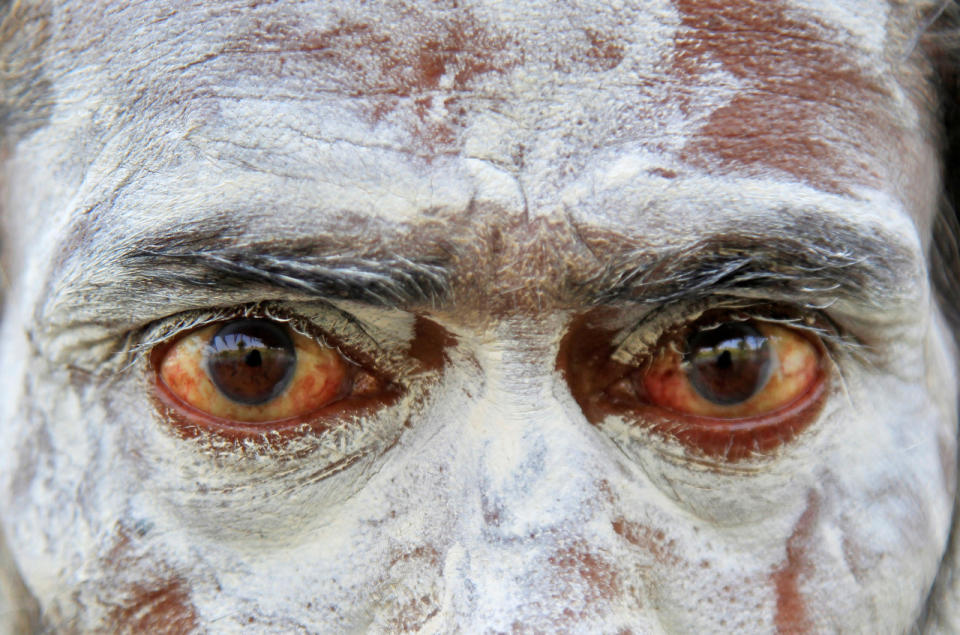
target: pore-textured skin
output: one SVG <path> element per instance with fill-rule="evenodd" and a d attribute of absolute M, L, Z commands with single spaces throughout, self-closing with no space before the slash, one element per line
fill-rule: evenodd
<path fill-rule="evenodd" d="M 14 2 L 7 7 L 0 94 L 9 113 L 0 174 L 5 283 L 0 353 L 0 525 L 10 558 L 0 588 L 0 618 L 13 628 L 34 616 L 55 632 L 583 632 L 684 633 L 905 632 L 922 620 L 947 546 L 955 489 L 957 381 L 954 346 L 928 282 L 927 251 L 940 190 L 930 67 L 915 37 L 935 5 L 874 0 L 655 0 L 647 2 L 356 1 Z M 717 301 L 783 306 L 836 324 L 824 402 L 813 422 L 774 450 L 726 461 L 619 415 L 590 419 L 569 388 L 574 369 L 559 357 L 570 328 L 590 318 L 639 351 L 671 324 L 688 320 Z M 339 411 L 325 425 L 295 438 L 232 439 L 180 434 L 156 395 L 150 347 L 235 306 L 305 320 L 403 387 L 402 396 L 357 412 Z M 314 281 L 326 270 L 367 281 L 359 289 Z M 725 254 L 737 259 L 724 277 L 708 275 Z M 947 593 L 936 614 L 948 626 L 954 611 Z M 702 275 L 662 264 L 679 261 L 701 265 Z M 312 283 L 279 275 L 288 264 Z"/>

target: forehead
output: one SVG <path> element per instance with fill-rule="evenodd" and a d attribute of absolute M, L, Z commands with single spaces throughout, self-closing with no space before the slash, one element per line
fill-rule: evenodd
<path fill-rule="evenodd" d="M 401 234 L 408 240 L 403 258 L 458 253 L 464 271 L 474 270 L 479 257 L 506 287 L 541 288 L 588 267 L 603 269 L 609 243 L 641 249 L 674 247 L 797 207 L 882 224 L 911 243 L 932 216 L 938 190 L 923 61 L 912 42 L 927 6 L 871 0 L 831 3 L 794 0 L 600 2 L 391 2 L 196 2 L 169 8 L 160 3 L 70 3 L 50 14 L 44 70 L 54 108 L 46 127 L 17 147 L 23 160 L 11 168 L 11 209 L 57 216 L 63 225 L 13 223 L 11 246 L 41 243 L 31 233 L 50 231 L 55 270 L 68 258 L 83 272 L 131 238 L 178 227 L 230 233 L 242 244 L 320 239 L 375 257 L 396 245 L 383 238 Z"/>
<path fill-rule="evenodd" d="M 366 216 L 401 223 L 433 222 L 437 209 L 455 215 L 474 208 L 494 209 L 508 234 L 538 241 L 544 234 L 527 226 L 529 218 L 572 219 L 635 230 L 651 240 L 700 216 L 736 215 L 754 201 L 764 210 L 784 207 L 803 194 L 861 202 L 884 198 L 876 214 L 930 216 L 937 187 L 923 66 L 910 44 L 925 7 L 873 0 L 829 4 L 800 0 L 714 2 L 677 0 L 636 3 L 398 2 L 202 3 L 167 10 L 156 2 L 116 7 L 84 2 L 52 15 L 54 47 L 62 50 L 49 64 L 71 64 L 53 87 L 58 108 L 44 143 L 58 164 L 69 156 L 85 189 L 71 200 L 82 224 L 106 218 L 99 226 L 186 222 L 205 213 L 265 224 L 273 238 L 303 234 L 316 217 Z M 63 125 L 83 130 L 64 135 Z"/>
<path fill-rule="evenodd" d="M 734 2 L 667 0 L 640 3 L 436 2 L 396 1 L 379 3 L 327 2 L 186 5 L 173 12 L 151 2 L 118 10 L 86 3 L 63 16 L 66 40 L 81 52 L 80 76 L 108 92 L 92 101 L 110 100 L 117 124 L 150 122 L 146 139 L 138 129 L 141 144 L 161 145 L 180 135 L 207 155 L 297 177 L 319 165 L 335 144 L 371 147 L 436 164 L 451 156 L 474 158 L 526 179 L 525 187 L 535 203 L 539 186 L 555 191 L 567 172 L 583 172 L 611 153 L 633 152 L 659 175 L 698 172 L 774 175 L 838 192 L 889 181 L 884 165 L 903 150 L 903 136 L 917 127 L 916 65 L 907 61 L 912 32 L 920 7 L 875 0 L 823 3 L 800 0 L 738 0 Z"/>

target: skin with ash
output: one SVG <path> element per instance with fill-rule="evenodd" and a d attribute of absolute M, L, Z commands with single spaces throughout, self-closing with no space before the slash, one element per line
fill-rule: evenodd
<path fill-rule="evenodd" d="M 954 9 L 921 0 L 654 0 L 646 2 L 346 2 L 14 2 L 2 4 L 0 85 L 3 308 L 0 354 L 0 621 L 9 632 L 466 632 L 749 633 L 950 631 L 960 627 L 950 537 L 956 476 L 957 375 L 952 331 L 940 298 L 944 142 L 936 32 Z"/>

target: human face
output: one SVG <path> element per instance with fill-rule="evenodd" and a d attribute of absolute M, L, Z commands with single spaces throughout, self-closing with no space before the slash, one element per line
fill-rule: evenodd
<path fill-rule="evenodd" d="M 4 170 L 4 266 L 9 278 L 3 318 L 0 480 L 4 534 L 23 580 L 54 630 L 377 631 L 821 632 L 906 630 L 919 618 L 947 543 L 955 484 L 956 382 L 953 341 L 932 298 L 925 262 L 939 188 L 926 62 L 911 44 L 926 7 L 885 2 L 663 1 L 639 3 L 354 2 L 73 4 L 38 15 L 37 119 L 12 141 Z M 169 352 L 210 324 L 220 329 L 242 317 L 293 327 L 372 378 L 361 397 L 346 391 L 290 426 L 200 417 L 162 374 Z M 694 417 L 684 401 L 657 401 L 681 350 L 716 325 L 786 338 L 774 357 L 782 369 L 790 345 L 815 369 L 790 399 L 731 416 Z"/>

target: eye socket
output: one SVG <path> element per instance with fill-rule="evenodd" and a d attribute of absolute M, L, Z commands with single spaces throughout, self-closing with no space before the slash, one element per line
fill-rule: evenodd
<path fill-rule="evenodd" d="M 617 347 L 619 329 L 603 325 L 617 323 L 616 314 L 597 310 L 575 320 L 562 344 L 558 364 L 565 375 L 573 395 L 592 424 L 601 425 L 609 415 L 619 416 L 637 427 L 680 442 L 695 453 L 731 462 L 767 453 L 788 442 L 814 421 L 824 402 L 828 377 L 825 346 L 812 331 L 781 321 L 766 320 L 724 310 L 709 311 L 692 323 L 669 330 L 645 352 L 627 361 Z"/>
<path fill-rule="evenodd" d="M 156 377 L 157 394 L 179 422 L 217 432 L 258 433 L 288 429 L 321 417 L 337 406 L 359 405 L 366 399 L 392 396 L 393 388 L 388 382 L 348 359 L 336 348 L 294 331 L 286 323 L 263 319 L 239 319 L 203 326 L 153 351 L 153 367 Z"/>

